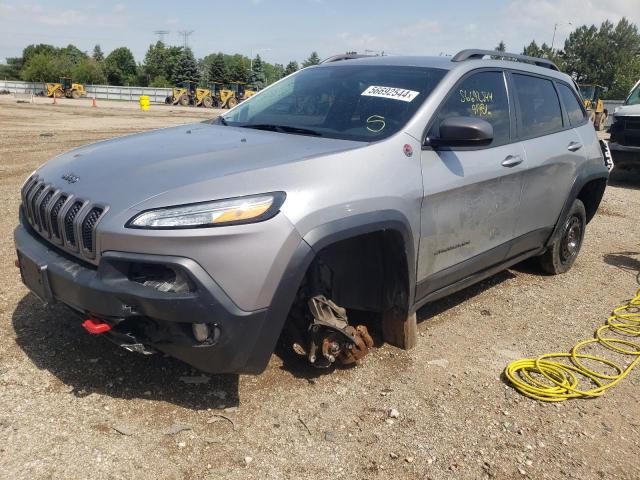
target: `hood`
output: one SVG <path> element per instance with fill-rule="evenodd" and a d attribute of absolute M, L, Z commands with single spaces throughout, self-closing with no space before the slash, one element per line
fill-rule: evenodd
<path fill-rule="evenodd" d="M 616 108 L 614 112 L 614 116 L 640 116 L 640 103 L 635 105 L 624 105 Z"/>
<path fill-rule="evenodd" d="M 130 208 L 150 198 L 181 187 L 243 172 L 257 171 L 282 164 L 361 147 L 364 143 L 297 135 L 202 123 L 162 129 L 113 139 L 78 148 L 54 158 L 38 169 L 37 174 L 47 182 L 69 193 L 85 199 L 106 204 L 116 209 Z M 77 180 L 69 184 L 68 179 Z"/>

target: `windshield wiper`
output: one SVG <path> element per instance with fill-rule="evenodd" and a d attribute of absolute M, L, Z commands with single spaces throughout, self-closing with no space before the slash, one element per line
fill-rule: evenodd
<path fill-rule="evenodd" d="M 260 130 L 273 131 L 283 133 L 288 133 L 304 135 L 318 136 L 322 136 L 322 133 L 311 129 L 297 127 L 284 125 L 268 124 L 247 124 L 243 125 L 239 125 L 239 127 L 256 129 Z"/>

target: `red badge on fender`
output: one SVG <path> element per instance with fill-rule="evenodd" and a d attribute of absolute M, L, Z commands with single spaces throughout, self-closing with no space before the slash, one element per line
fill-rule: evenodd
<path fill-rule="evenodd" d="M 403 150 L 404 154 L 408 157 L 411 157 L 413 153 L 413 149 L 411 145 L 407 144 L 405 144 L 403 148 Z"/>

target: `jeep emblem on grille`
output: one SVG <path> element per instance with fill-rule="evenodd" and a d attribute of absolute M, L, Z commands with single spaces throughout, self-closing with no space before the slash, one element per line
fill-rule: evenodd
<path fill-rule="evenodd" d="M 60 177 L 68 183 L 71 184 L 75 183 L 81 179 L 73 173 L 67 173 L 61 176 L 63 177 Z"/>

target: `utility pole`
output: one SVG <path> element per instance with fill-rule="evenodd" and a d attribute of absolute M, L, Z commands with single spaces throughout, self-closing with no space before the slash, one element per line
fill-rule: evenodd
<path fill-rule="evenodd" d="M 554 24 L 554 28 L 551 45 L 551 51 L 553 52 L 557 28 L 560 25 L 572 25 L 572 22 L 563 22 L 561 23 L 556 23 Z"/>
<path fill-rule="evenodd" d="M 191 34 L 192 35 L 194 32 L 194 30 L 182 30 L 178 32 L 183 38 L 183 46 L 185 49 L 188 48 L 188 40 Z"/>
<path fill-rule="evenodd" d="M 171 32 L 167 30 L 155 30 L 153 33 L 156 35 L 158 35 L 158 40 L 163 43 L 165 43 L 165 36 Z"/>

